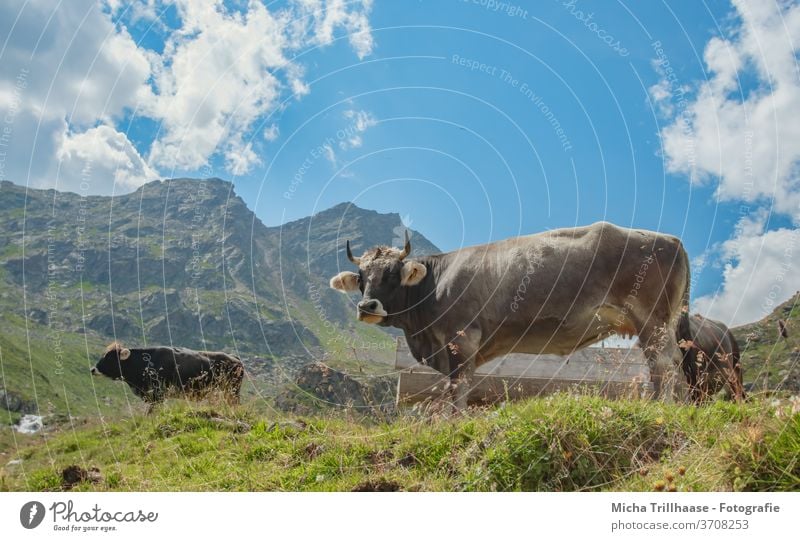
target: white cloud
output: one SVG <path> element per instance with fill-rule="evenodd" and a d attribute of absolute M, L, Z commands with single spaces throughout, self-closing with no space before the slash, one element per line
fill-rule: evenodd
<path fill-rule="evenodd" d="M 112 178 L 131 187 L 158 169 L 195 170 L 205 165 L 216 155 L 221 155 L 230 173 L 243 174 L 261 162 L 254 126 L 277 107 L 285 91 L 300 99 L 311 90 L 303 80 L 304 66 L 291 60 L 301 49 L 330 44 L 338 32 L 360 32 L 348 39 L 359 58 L 369 53 L 373 48 L 368 19 L 371 1 L 343 2 L 336 0 L 291 0 L 283 8 L 267 8 L 262 1 L 247 0 L 230 9 L 220 0 L 206 2 L 176 1 L 179 27 L 173 30 L 157 18 L 167 4 L 160 0 L 141 0 L 132 4 L 111 0 L 74 0 L 57 4 L 44 0 L 10 0 L 0 3 L 0 35 L 10 37 L 0 59 L 0 115 L 14 111 L 16 140 L 30 144 L 18 156 L 33 158 L 7 165 L 6 172 L 13 181 L 64 187 L 81 179 L 55 178 L 60 156 L 62 177 L 73 173 L 72 161 L 89 151 L 81 143 L 95 139 L 100 145 L 95 158 L 116 156 Z M 144 162 L 117 124 L 130 112 L 157 121 L 159 129 Z M 135 44 L 123 23 L 111 22 L 112 15 L 128 22 L 143 21 L 154 24 L 166 35 L 163 50 L 158 53 Z M 30 75 L 27 87 L 20 93 L 13 81 L 23 69 Z M 268 141 L 272 132 L 263 133 Z"/>
<path fill-rule="evenodd" d="M 739 325 L 757 320 L 769 314 L 780 304 L 800 289 L 800 228 L 782 228 L 769 231 L 765 230 L 767 213 L 763 211 L 753 217 L 741 219 L 737 226 L 735 235 L 717 248 L 725 263 L 723 273 L 724 282 L 718 292 L 698 298 L 694 301 L 693 310 L 731 325 Z"/>
<path fill-rule="evenodd" d="M 667 167 L 671 172 L 686 174 L 696 183 L 716 181 L 719 199 L 753 202 L 772 201 L 777 211 L 800 218 L 800 123 L 791 120 L 800 116 L 800 83 L 797 72 L 797 55 L 800 44 L 800 5 L 795 3 L 734 0 L 740 24 L 728 39 L 712 38 L 705 48 L 704 59 L 711 73 L 709 79 L 696 86 L 693 97 L 662 132 Z M 756 88 L 739 89 L 739 77 L 744 71 L 752 72 L 756 80 Z M 651 88 L 651 95 L 664 98 L 664 81 Z"/>
<path fill-rule="evenodd" d="M 264 130 L 263 135 L 264 139 L 269 142 L 277 140 L 280 134 L 280 131 L 278 125 L 272 124 Z"/>
<path fill-rule="evenodd" d="M 45 0 L 9 0 L 0 3 L 0 34 L 10 38 L 0 60 L 0 86 L 5 86 L 6 93 L 14 84 L 14 79 L 23 69 L 29 72 L 28 84 L 22 95 L 22 108 L 33 111 L 47 119 L 63 118 L 76 127 L 92 127 L 98 120 L 113 121 L 133 104 L 150 97 L 150 90 L 147 82 L 151 72 L 152 54 L 138 47 L 124 28 L 116 28 L 96 2 L 88 0 L 77 0 L 59 5 Z"/>
<path fill-rule="evenodd" d="M 661 114 L 668 117 L 672 115 L 674 111 L 674 107 L 672 103 L 672 98 L 673 98 L 670 85 L 667 80 L 662 78 L 657 84 L 653 85 L 648 89 L 651 99 L 658 105 L 659 111 Z"/>
<path fill-rule="evenodd" d="M 257 120 L 277 106 L 285 87 L 298 99 L 309 93 L 311 88 L 303 81 L 303 67 L 289 59 L 298 48 L 331 43 L 337 30 L 358 31 L 358 37 L 350 40 L 360 58 L 372 50 L 367 17 L 371 2 L 343 2 L 339 0 L 297 0 L 284 10 L 269 11 L 261 1 L 250 0 L 242 10 L 229 10 L 220 2 L 204 4 L 187 0 L 179 0 L 178 7 L 183 26 L 168 39 L 161 65 L 155 75 L 155 99 L 144 108 L 144 113 L 162 121 L 163 135 L 152 145 L 150 161 L 163 168 L 195 169 L 203 166 L 219 149 L 231 174 L 243 174 L 261 162 L 247 138 Z"/>
<path fill-rule="evenodd" d="M 157 172 L 149 166 L 124 134 L 109 126 L 102 125 L 80 133 L 65 133 L 57 154 L 59 162 L 59 178 L 64 180 L 58 188 L 79 192 L 91 190 L 92 193 L 103 193 L 126 192 L 137 188 L 146 182 L 159 178 Z M 81 189 L 80 182 L 86 182 L 86 186 Z M 109 184 L 108 179 L 113 179 L 113 186 Z"/>
<path fill-rule="evenodd" d="M 372 0 L 297 0 L 297 5 L 299 9 L 297 20 L 309 22 L 302 30 L 298 29 L 298 33 L 306 36 L 313 35 L 312 43 L 326 45 L 332 43 L 337 28 L 343 28 L 348 34 L 348 39 L 360 60 L 372 53 L 374 45 L 368 18 L 372 5 Z"/>
<path fill-rule="evenodd" d="M 68 166 L 61 169 L 62 179 L 58 178 L 58 155 L 63 152 L 70 156 L 77 155 L 74 148 L 61 148 L 62 143 L 75 142 L 78 135 L 99 125 L 112 125 L 134 104 L 151 96 L 148 80 L 151 72 L 152 54 L 137 47 L 125 29 L 115 27 L 96 1 L 78 0 L 58 5 L 44 0 L 8 0 L 0 4 L 0 34 L 9 38 L 0 60 L 0 116 L 11 115 L 12 142 L 14 159 L 9 161 L 7 176 L 10 180 L 45 187 L 76 188 L 81 177 L 65 178 L 74 170 Z M 125 181 L 127 186 L 144 171 L 137 159 L 130 159 L 107 165 L 116 172 L 107 179 L 105 186 L 95 185 L 97 194 L 111 191 L 110 181 L 115 178 Z M 133 148 L 121 132 L 111 139 L 102 130 L 93 132 L 105 151 L 111 148 Z"/>
<path fill-rule="evenodd" d="M 681 84 L 665 56 L 654 62 L 663 79 L 648 90 L 661 112 L 672 120 L 661 132 L 667 168 L 674 173 L 686 174 L 692 183 L 713 183 L 720 200 L 742 202 L 742 210 L 759 209 L 754 216 L 740 220 L 732 237 L 694 261 L 699 265 L 721 266 L 723 282 L 717 292 L 696 299 L 694 309 L 711 317 L 736 325 L 756 320 L 766 315 L 800 288 L 799 258 L 793 247 L 798 235 L 800 220 L 800 123 L 794 121 L 800 114 L 800 80 L 798 76 L 797 56 L 800 45 L 800 4 L 787 2 L 767 2 L 752 0 L 733 0 L 737 18 L 728 36 L 709 39 L 702 56 L 709 72 L 709 78 L 694 85 Z M 767 230 L 767 209 L 793 218 L 794 227 Z"/>
<path fill-rule="evenodd" d="M 343 150 L 362 147 L 363 143 L 363 139 L 362 134 L 368 129 L 377 125 L 377 121 L 371 113 L 363 110 L 355 110 L 351 109 L 345 111 L 343 116 L 350 121 L 346 128 L 342 132 L 342 137 L 339 143 L 339 147 Z"/>
<path fill-rule="evenodd" d="M 338 163 L 337 158 L 335 152 L 330 144 L 323 144 L 322 147 L 326 159 L 331 163 L 334 168 L 336 168 Z"/>
<path fill-rule="evenodd" d="M 359 58 L 362 59 L 370 54 L 374 47 L 374 43 L 368 18 L 366 12 L 356 12 L 352 14 L 348 23 L 349 37 L 349 41 Z"/>
<path fill-rule="evenodd" d="M 190 170 L 202 167 L 220 147 L 230 171 L 245 172 L 255 161 L 250 158 L 251 146 L 242 142 L 242 134 L 249 132 L 256 119 L 266 111 L 274 108 L 279 97 L 281 83 L 275 74 L 289 63 L 284 54 L 285 44 L 280 21 L 259 2 L 250 2 L 246 13 L 228 12 L 223 6 L 183 0 L 177 4 L 183 25 L 167 40 L 161 66 L 155 74 L 155 98 L 144 105 L 143 114 L 161 120 L 162 133 L 152 146 L 150 156 L 152 163 L 160 167 Z"/>
<path fill-rule="evenodd" d="M 252 167 L 261 163 L 261 161 L 257 154 L 253 151 L 252 144 L 239 142 L 237 144 L 230 146 L 226 152 L 226 169 L 235 175 L 242 175 L 250 171 Z"/>

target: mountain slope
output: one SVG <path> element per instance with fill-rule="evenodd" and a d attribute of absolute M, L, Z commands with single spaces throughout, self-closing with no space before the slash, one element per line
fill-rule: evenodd
<path fill-rule="evenodd" d="M 382 214 L 375 211 L 361 209 L 350 203 L 342 203 L 307 218 L 288 223 L 279 228 L 283 255 L 298 261 L 305 261 L 307 269 L 316 276 L 330 277 L 343 270 L 351 270 L 354 266 L 346 259 L 345 248 L 345 241 L 350 240 L 353 253 L 358 257 L 366 249 L 379 245 L 391 245 L 402 247 L 404 238 L 403 234 L 405 229 L 398 213 Z M 425 255 L 439 253 L 439 249 L 422 235 L 409 229 L 413 255 Z"/>
<path fill-rule="evenodd" d="M 796 392 L 800 391 L 800 292 L 797 292 L 789 299 L 775 308 L 772 313 L 759 321 L 737 327 L 732 330 L 739 343 L 742 353 L 743 376 L 746 383 L 753 383 L 754 390 L 773 389 L 780 389 Z M 779 335 L 778 320 L 784 320 L 787 333 L 786 339 Z"/>
<path fill-rule="evenodd" d="M 344 217 L 355 242 L 390 243 L 402 224 L 399 216 L 366 211 L 351 205 L 340 205 L 314 216 L 278 227 L 266 227 L 236 194 L 232 183 L 217 179 L 175 179 L 148 183 L 133 193 L 112 197 L 83 196 L 73 193 L 29 189 L 6 182 L 0 183 L 0 269 L 0 325 L 2 363 L 8 373 L 4 387 L 30 399 L 35 381 L 45 381 L 52 360 L 26 350 L 46 351 L 55 339 L 72 344 L 82 344 L 80 356 L 72 345 L 63 363 L 85 370 L 107 342 L 116 339 L 135 345 L 173 344 L 200 349 L 223 349 L 241 354 L 251 374 L 272 386 L 292 379 L 299 368 L 317 359 L 370 371 L 371 354 L 355 362 L 352 349 L 364 344 L 375 346 L 376 357 L 388 357 L 393 346 L 390 336 L 380 329 L 354 321 L 351 299 L 327 287 L 337 257 L 350 266 L 331 237 Z M 23 331 L 27 321 L 32 346 L 6 339 Z M 414 240 L 423 250 L 437 250 L 418 233 Z M 76 393 L 91 387 L 75 383 Z"/>

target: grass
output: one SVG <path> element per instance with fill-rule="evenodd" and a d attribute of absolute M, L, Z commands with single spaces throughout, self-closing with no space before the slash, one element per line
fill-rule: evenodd
<path fill-rule="evenodd" d="M 88 369 L 98 360 L 93 356 L 104 348 L 101 340 L 95 337 L 68 332 L 52 332 L 48 327 L 37 324 L 30 320 L 26 321 L 21 317 L 8 313 L 0 315 L 0 325 L 4 330 L 0 335 L 0 384 L 28 400 L 35 401 L 41 414 L 57 413 L 78 415 L 106 413 L 117 410 L 127 403 L 125 393 L 119 393 L 120 387 L 105 379 L 91 377 Z M 0 418 L 0 423 L 6 422 L 6 418 Z"/>
<path fill-rule="evenodd" d="M 64 490 L 61 472 L 69 465 L 100 469 L 100 481 L 79 483 L 73 490 L 177 491 L 344 491 L 364 489 L 504 491 L 553 490 L 643 491 L 665 489 L 703 491 L 738 490 L 800 491 L 800 413 L 791 413 L 792 403 L 763 400 L 743 404 L 715 403 L 699 408 L 644 401 L 612 401 L 590 396 L 555 395 L 487 409 L 476 409 L 455 417 L 403 414 L 391 423 L 362 420 L 346 414 L 297 419 L 269 411 L 257 411 L 254 404 L 234 408 L 173 401 L 150 417 L 135 415 L 112 422 L 96 421 L 56 433 L 30 437 L 5 452 L 6 460 L 22 460 L 0 470 L 0 490 Z"/>

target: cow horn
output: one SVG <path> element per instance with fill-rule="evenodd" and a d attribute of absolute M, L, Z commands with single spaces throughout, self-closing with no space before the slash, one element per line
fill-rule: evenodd
<path fill-rule="evenodd" d="M 403 251 L 399 255 L 399 259 L 402 260 L 410 254 L 411 250 L 411 245 L 407 228 L 404 232 L 405 241 L 405 245 Z"/>
<path fill-rule="evenodd" d="M 349 241 L 348 239 L 346 242 L 346 254 L 348 258 L 351 262 L 357 266 L 361 265 L 360 264 L 360 258 L 354 257 L 352 254 Z"/>

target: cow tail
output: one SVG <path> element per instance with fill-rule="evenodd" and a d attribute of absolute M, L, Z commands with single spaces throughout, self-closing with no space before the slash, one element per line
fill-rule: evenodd
<path fill-rule="evenodd" d="M 697 376 L 696 353 L 693 346 L 682 350 L 682 370 L 691 389 L 697 382 Z M 685 341 L 692 341 L 692 336 L 688 311 L 681 311 L 678 317 L 678 322 L 676 331 L 678 342 Z"/>
<path fill-rule="evenodd" d="M 678 341 L 683 340 L 692 340 L 692 336 L 689 319 L 689 311 L 691 280 L 691 268 L 687 253 L 682 243 L 678 240 L 679 258 L 680 262 L 676 262 L 678 270 L 683 276 L 684 280 L 682 295 L 680 299 L 676 317 L 676 313 L 672 315 L 675 327 L 676 337 Z"/>
<path fill-rule="evenodd" d="M 689 310 L 691 287 L 691 267 L 687 253 L 681 242 L 680 245 L 680 256 L 682 264 L 685 281 L 683 293 L 680 302 L 676 332 L 677 338 L 680 343 L 681 340 L 692 341 L 692 336 L 689 317 Z M 696 361 L 696 352 L 692 346 L 686 350 L 682 350 L 682 370 L 691 389 L 696 385 L 698 375 Z"/>
<path fill-rule="evenodd" d="M 690 302 L 691 284 L 691 265 L 686 251 L 681 242 L 681 254 L 682 260 L 685 270 L 685 283 L 683 295 L 680 308 L 682 313 L 684 313 L 688 316 Z"/>

